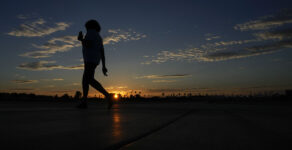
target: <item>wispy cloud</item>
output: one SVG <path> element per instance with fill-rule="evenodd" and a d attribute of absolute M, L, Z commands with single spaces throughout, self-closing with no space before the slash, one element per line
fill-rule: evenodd
<path fill-rule="evenodd" d="M 156 83 L 172 83 L 177 81 L 175 80 L 154 80 L 151 82 Z"/>
<path fill-rule="evenodd" d="M 77 42 L 76 36 L 64 36 L 60 37 L 56 37 L 49 40 L 45 44 L 41 45 L 37 45 L 33 44 L 33 46 L 40 50 L 28 52 L 20 55 L 21 56 L 33 58 L 41 58 L 50 57 L 54 54 L 58 52 L 65 52 L 75 47 L 81 46 L 80 42 L 78 40 Z"/>
<path fill-rule="evenodd" d="M 23 63 L 21 64 L 16 68 L 27 70 L 37 71 L 46 70 L 62 69 L 67 70 L 79 70 L 84 68 L 83 64 L 74 66 L 67 66 L 57 65 L 56 66 L 55 61 L 38 61 L 36 62 Z"/>
<path fill-rule="evenodd" d="M 206 35 L 205 33 L 206 40 L 209 41 L 216 39 L 222 38 L 219 36 L 214 34 L 208 33 Z"/>
<path fill-rule="evenodd" d="M 12 82 L 19 84 L 25 84 L 36 83 L 39 81 L 37 80 L 26 80 L 20 79 L 22 80 L 18 79 L 16 80 L 12 80 Z"/>
<path fill-rule="evenodd" d="M 212 62 L 215 61 L 221 61 L 225 60 L 243 58 L 248 57 L 261 55 L 266 54 L 270 54 L 279 51 L 284 48 L 292 48 L 292 41 L 281 41 L 281 42 L 265 45 L 261 45 L 249 47 L 243 48 L 245 49 L 240 49 L 236 51 L 223 52 L 219 52 L 207 54 L 201 57 L 201 60 L 206 61 Z"/>
<path fill-rule="evenodd" d="M 172 74 L 168 75 L 149 75 L 136 77 L 136 79 L 159 79 L 174 78 L 180 78 L 189 77 L 192 75 L 188 74 Z"/>
<path fill-rule="evenodd" d="M 51 80 L 55 81 L 63 81 L 65 79 L 61 78 L 55 78 Z"/>
<path fill-rule="evenodd" d="M 255 42 L 258 42 L 262 40 L 260 39 L 250 39 L 246 40 L 239 40 L 225 41 L 221 41 L 213 43 L 209 43 L 204 45 L 201 45 L 201 47 L 206 49 L 214 47 L 224 46 L 228 46 L 239 45 Z"/>
<path fill-rule="evenodd" d="M 8 90 L 15 91 L 27 91 L 36 90 L 32 88 L 12 88 Z"/>
<path fill-rule="evenodd" d="M 188 60 L 186 61 L 200 60 L 200 59 L 205 53 L 204 51 L 198 48 L 191 48 L 187 49 L 181 49 L 177 51 L 169 51 L 165 50 L 160 52 L 155 56 L 151 57 L 151 60 L 149 60 L 141 63 L 146 65 L 154 63 L 163 63 L 169 61 L 181 61 Z"/>
<path fill-rule="evenodd" d="M 119 29 L 112 29 L 108 30 L 109 35 L 104 38 L 103 42 L 105 45 L 108 44 L 114 44 L 119 42 L 124 41 L 139 40 L 143 38 L 146 38 L 146 35 L 141 33 L 136 33 L 138 32 L 131 30 L 133 29 L 130 29 L 126 31 Z"/>
<path fill-rule="evenodd" d="M 125 89 L 129 87 L 126 86 L 117 86 L 118 89 Z"/>
<path fill-rule="evenodd" d="M 53 78 L 51 79 L 41 79 L 41 81 L 47 81 L 45 82 L 56 81 L 63 81 L 65 79 L 61 78 Z"/>
<path fill-rule="evenodd" d="M 223 49 L 213 49 L 203 50 L 197 48 L 193 48 L 182 50 L 176 52 L 168 51 L 163 51 L 159 53 L 150 60 L 143 62 L 142 64 L 163 63 L 169 61 L 183 61 L 183 60 L 191 62 L 191 61 L 204 62 L 211 62 L 227 60 L 234 59 L 242 58 L 267 54 L 273 53 L 285 48 L 290 48 L 292 47 L 292 43 L 291 39 L 286 41 L 281 41 L 268 44 L 258 45 L 241 48 Z"/>
<path fill-rule="evenodd" d="M 291 39 L 292 37 L 292 29 L 281 29 L 283 30 L 268 31 L 264 32 L 256 33 L 254 35 L 259 38 L 265 40 L 278 40 Z"/>
<path fill-rule="evenodd" d="M 28 13 L 24 14 L 21 14 L 17 15 L 17 18 L 22 20 L 33 19 L 39 19 L 40 17 L 41 16 L 37 13 Z"/>
<path fill-rule="evenodd" d="M 292 48 L 292 40 L 283 40 L 285 41 L 281 41 L 268 44 L 260 45 L 258 45 L 250 47 L 244 48 L 250 52 L 260 52 L 273 51 L 277 51 L 284 48 Z"/>
<path fill-rule="evenodd" d="M 66 52 L 72 49 L 72 48 L 81 46 L 80 42 L 77 40 L 77 36 L 71 35 L 67 36 L 57 37 L 52 38 L 42 45 L 38 45 L 34 44 L 32 46 L 39 50 L 24 53 L 20 55 L 20 56 L 32 58 L 43 58 L 50 57 L 54 54 L 58 52 Z M 113 30 L 112 29 L 107 32 L 111 35 L 109 35 L 104 38 L 104 42 L 103 42 L 105 45 L 118 43 L 118 42 L 134 40 L 139 40 L 146 37 L 146 35 L 139 33 L 136 32 L 131 30 L 127 31 L 119 30 L 121 29 Z"/>
<path fill-rule="evenodd" d="M 75 82 L 69 85 L 78 86 L 82 84 L 78 83 Z"/>
<path fill-rule="evenodd" d="M 109 86 L 111 87 L 106 87 L 107 90 L 118 90 L 127 89 L 129 87 L 125 86 Z"/>
<path fill-rule="evenodd" d="M 285 28 L 287 29 L 275 30 L 271 31 L 267 30 L 263 32 L 255 33 L 251 33 L 256 37 L 252 39 L 240 40 L 222 41 L 211 43 L 203 44 L 198 48 L 194 48 L 180 49 L 175 51 L 165 50 L 161 51 L 155 55 L 145 59 L 150 59 L 143 62 L 141 64 L 163 63 L 169 61 L 188 61 L 207 62 L 222 61 L 226 60 L 243 58 L 260 55 L 269 54 L 279 51 L 286 48 L 291 48 L 292 42 L 292 28 Z M 255 24 L 247 23 L 235 26 L 237 28 L 242 27 L 241 30 L 254 29 L 252 30 L 261 29 L 268 29 L 272 27 L 280 26 L 287 23 L 292 23 L 286 20 L 292 19 L 292 13 L 287 11 L 281 15 L 277 15 L 273 16 L 265 17 L 259 21 L 253 21 L 253 23 L 257 22 L 261 22 L 263 24 Z M 278 23 L 283 20 L 285 22 Z M 207 34 L 207 36 L 211 36 L 211 34 Z M 276 21 L 274 24 L 272 23 Z"/>
<path fill-rule="evenodd" d="M 234 29 L 243 31 L 252 30 L 263 30 L 272 28 L 281 26 L 285 24 L 292 23 L 292 11 L 290 10 L 286 10 L 279 13 L 279 14 L 262 17 L 257 20 L 250 21 L 242 24 L 238 24 L 234 26 Z"/>
<path fill-rule="evenodd" d="M 24 37 L 40 37 L 51 34 L 55 32 L 64 30 L 70 26 L 70 24 L 65 22 L 59 22 L 55 23 L 52 25 L 47 25 L 47 22 L 42 18 L 40 18 L 36 20 L 31 22 L 26 22 L 20 25 L 17 29 L 13 29 L 13 30 L 7 33 L 7 34 L 11 36 Z M 26 17 L 24 16 L 18 16 L 23 19 Z"/>

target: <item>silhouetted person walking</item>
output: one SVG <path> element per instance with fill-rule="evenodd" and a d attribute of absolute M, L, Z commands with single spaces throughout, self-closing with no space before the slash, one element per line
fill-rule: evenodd
<path fill-rule="evenodd" d="M 84 71 L 82 80 L 83 96 L 82 100 L 80 105 L 78 105 L 78 108 L 83 108 L 83 109 L 87 108 L 87 98 L 89 89 L 89 85 L 90 85 L 103 94 L 108 102 L 108 106 L 109 110 L 112 106 L 113 102 L 112 94 L 108 93 L 99 82 L 94 79 L 95 68 L 99 65 L 101 58 L 102 64 L 102 70 L 104 75 L 107 76 L 107 69 L 105 65 L 105 59 L 103 42 L 101 37 L 99 34 L 101 28 L 99 24 L 96 20 L 88 20 L 85 25 L 87 32 L 84 38 L 83 35 L 82 31 L 80 31 L 78 36 L 78 40 L 82 42 L 82 48 L 84 64 Z"/>

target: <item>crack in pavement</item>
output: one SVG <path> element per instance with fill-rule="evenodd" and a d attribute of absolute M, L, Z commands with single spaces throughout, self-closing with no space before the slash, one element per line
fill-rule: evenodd
<path fill-rule="evenodd" d="M 184 113 L 183 113 L 177 117 L 176 117 L 173 119 L 165 123 L 160 126 L 150 130 L 149 131 L 145 133 L 131 138 L 120 142 L 112 145 L 104 149 L 107 150 L 114 150 L 122 148 L 133 143 L 138 141 L 139 140 L 157 132 L 165 128 L 171 124 L 177 121 L 190 114 L 195 110 L 193 109 L 192 109 L 188 111 Z"/>

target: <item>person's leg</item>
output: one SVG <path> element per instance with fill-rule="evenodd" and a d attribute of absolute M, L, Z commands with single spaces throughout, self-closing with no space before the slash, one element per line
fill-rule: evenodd
<path fill-rule="evenodd" d="M 82 100 L 83 102 L 87 102 L 86 101 L 88 94 L 89 88 L 89 84 L 92 72 L 90 69 L 90 64 L 89 66 L 86 62 L 84 65 L 84 71 L 82 81 L 83 96 Z"/>
<path fill-rule="evenodd" d="M 109 94 L 103 87 L 100 83 L 93 78 L 90 83 L 90 85 L 100 92 L 106 97 L 110 96 L 109 95 Z"/>
<path fill-rule="evenodd" d="M 92 79 L 90 82 L 90 85 L 100 92 L 105 96 L 105 98 L 108 103 L 108 109 L 111 109 L 113 105 L 113 94 L 109 94 L 103 87 L 100 83 L 93 78 Z"/>
<path fill-rule="evenodd" d="M 89 75 L 88 79 L 89 81 L 88 83 L 93 87 L 100 92 L 106 97 L 110 96 L 109 95 L 109 94 L 98 81 L 94 79 L 94 77 L 95 69 L 97 65 L 93 64 L 90 64 L 88 68 L 90 69 L 88 69 L 89 71 Z"/>
<path fill-rule="evenodd" d="M 113 103 L 112 95 L 107 92 L 99 82 L 94 79 L 95 67 L 96 69 L 97 65 L 89 63 L 86 63 L 83 77 L 83 83 L 82 81 L 83 87 L 83 104 L 86 106 L 80 106 L 87 108 L 86 102 L 87 94 L 88 96 L 89 85 L 90 85 L 103 94 L 108 102 L 108 109 L 110 109 L 112 107 Z"/>
<path fill-rule="evenodd" d="M 81 102 L 77 107 L 77 108 L 84 109 L 88 108 L 87 107 L 87 98 L 89 87 L 89 81 L 90 77 L 89 79 L 90 72 L 87 64 L 85 62 L 84 67 L 84 71 L 82 79 L 82 83 L 83 95 L 83 99 L 82 97 Z"/>
<path fill-rule="evenodd" d="M 83 76 L 82 80 L 82 84 L 83 94 L 83 98 L 85 98 L 86 99 L 88 95 L 89 88 L 88 77 L 86 75 L 85 70 Z"/>

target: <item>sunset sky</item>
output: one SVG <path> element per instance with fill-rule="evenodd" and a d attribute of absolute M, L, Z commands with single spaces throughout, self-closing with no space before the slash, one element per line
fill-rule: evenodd
<path fill-rule="evenodd" d="M 81 79 L 83 71 L 83 66 L 81 45 L 77 40 L 78 31 L 86 32 L 84 25 L 88 19 L 96 19 L 101 25 L 101 34 L 104 44 L 109 77 L 104 77 L 99 66 L 96 70 L 95 78 L 109 91 L 123 94 L 139 92 L 143 95 L 159 95 L 163 92 L 167 94 L 173 93 L 214 94 L 246 94 L 271 91 L 279 92 L 292 88 L 292 0 L 273 1 L 265 0 L 223 0 L 219 1 L 197 0 L 171 0 L 159 1 L 155 0 L 135 1 L 126 0 L 118 1 L 105 0 L 91 1 L 63 1 L 59 0 L 41 1 L 19 1 L 5 1 L 1 2 L 1 24 L 0 33 L 1 46 L 0 65 L 1 69 L 0 80 L 0 92 L 20 92 L 53 95 L 60 95 L 65 93 L 74 94 L 76 90 L 81 90 Z M 91 88 L 90 95 L 99 95 L 99 93 Z"/>

